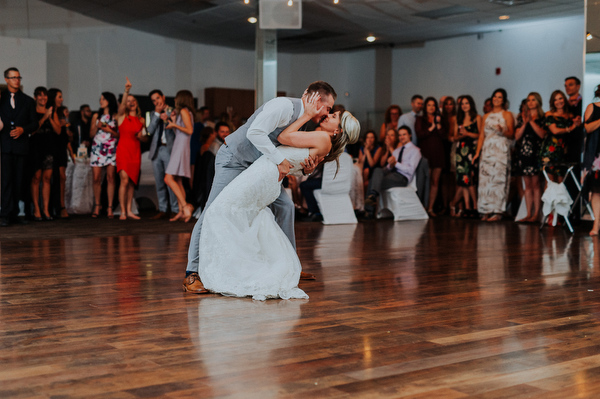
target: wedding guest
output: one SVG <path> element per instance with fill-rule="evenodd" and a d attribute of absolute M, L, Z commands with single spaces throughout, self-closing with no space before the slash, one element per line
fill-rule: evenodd
<path fill-rule="evenodd" d="M 482 220 L 491 222 L 501 220 L 502 216 L 506 209 L 510 170 L 510 141 L 514 136 L 514 119 L 512 115 L 507 109 L 507 92 L 500 88 L 494 91 L 492 97 L 492 110 L 483 116 L 483 134 L 480 135 L 476 152 L 472 162 L 479 160 L 478 212 L 482 215 Z"/>
<path fill-rule="evenodd" d="M 398 124 L 400 116 L 402 115 L 402 111 L 400 106 L 394 104 L 388 107 L 385 113 L 384 122 L 381 126 L 380 130 L 379 139 L 380 143 L 384 141 L 387 130 L 391 129 L 398 130 L 399 124 Z"/>
<path fill-rule="evenodd" d="M 52 220 L 49 209 L 54 150 L 54 137 L 56 133 L 50 121 L 53 111 L 52 107 L 46 107 L 48 100 L 48 93 L 46 88 L 40 86 L 35 89 L 34 93 L 34 97 L 36 104 L 36 113 L 38 120 L 38 128 L 30 139 L 30 162 L 33 172 L 33 176 L 31 180 L 31 193 L 33 208 L 33 220 L 37 221 L 48 220 Z M 42 184 L 42 199 L 43 213 L 40 207 L 39 202 L 40 192 L 40 181 Z"/>
<path fill-rule="evenodd" d="M 214 130 L 216 134 L 216 138 L 212 143 L 209 149 L 215 157 L 219 149 L 225 142 L 226 137 L 231 134 L 231 130 L 228 124 L 220 122 L 215 125 Z"/>
<path fill-rule="evenodd" d="M 415 125 L 415 129 L 418 140 L 418 145 L 424 158 L 428 159 L 430 171 L 430 194 L 427 212 L 432 217 L 436 216 L 434 209 L 434 205 L 437 198 L 439 183 L 442 170 L 445 164 L 445 157 L 443 141 L 446 133 L 441 123 L 441 118 L 436 99 L 432 97 L 428 97 L 424 102 L 424 115 L 417 118 Z"/>
<path fill-rule="evenodd" d="M 64 196 L 66 181 L 66 169 L 68 162 L 68 149 L 69 137 L 63 110 L 62 108 L 64 100 L 61 89 L 51 88 L 48 91 L 48 101 L 47 106 L 53 108 L 53 112 L 50 121 L 55 130 L 59 132 L 54 138 L 54 156 L 53 163 L 54 173 L 53 171 L 54 180 L 52 190 L 53 203 L 56 210 L 55 217 L 59 217 L 62 219 L 68 219 L 69 217 L 65 207 L 65 200 Z"/>
<path fill-rule="evenodd" d="M 515 130 L 515 138 L 517 142 L 515 153 L 516 158 L 514 175 L 521 176 L 525 184 L 524 195 L 527 211 L 526 217 L 517 221 L 524 222 L 536 222 L 539 217 L 541 205 L 541 193 L 540 176 L 541 168 L 540 151 L 542 142 L 546 135 L 544 115 L 542 107 L 542 99 L 538 92 L 533 92 L 528 95 L 526 101 L 527 109 L 521 113 L 522 120 Z"/>
<path fill-rule="evenodd" d="M 364 145 L 359 152 L 359 164 L 362 165 L 362 170 L 363 182 L 365 190 L 368 188 L 369 181 L 375 168 L 379 165 L 382 154 L 381 148 L 378 144 L 377 146 L 375 132 L 372 130 L 368 130 L 365 136 Z"/>
<path fill-rule="evenodd" d="M 148 126 L 148 132 L 151 137 L 151 141 L 149 153 L 149 158 L 152 162 L 158 203 L 159 212 L 150 219 L 159 219 L 168 217 L 169 206 L 171 212 L 177 214 L 179 210 L 176 196 L 164 181 L 165 171 L 170 161 L 175 135 L 172 129 L 166 129 L 167 120 L 173 109 L 167 105 L 165 97 L 161 90 L 155 89 L 148 94 L 154 106 L 154 112 L 150 112 L 150 122 Z"/>
<path fill-rule="evenodd" d="M 25 181 L 24 176 L 29 149 L 29 136 L 36 131 L 39 125 L 37 121 L 35 101 L 20 90 L 22 76 L 17 68 L 12 67 L 4 70 L 4 76 L 7 87 L 0 98 L 0 117 L 4 126 L 0 132 L 1 164 L 1 187 L 0 226 L 6 227 L 13 223 L 24 224 L 28 222 L 18 218 L 19 209 L 18 202 L 21 197 L 23 185 L 30 183 Z"/>
<path fill-rule="evenodd" d="M 599 101 L 589 104 L 584 113 L 585 129 L 587 133 L 586 148 L 584 160 L 584 166 L 588 171 L 589 177 L 585 180 L 590 187 L 591 191 L 591 201 L 594 218 L 593 226 L 589 234 L 591 236 L 598 236 L 600 227 L 600 135 L 600 84 L 595 88 L 594 99 Z"/>
<path fill-rule="evenodd" d="M 164 181 L 171 189 L 177 198 L 179 208 L 179 212 L 169 220 L 174 221 L 182 219 L 187 223 L 191 218 L 194 210 L 192 204 L 187 203 L 182 178 L 191 178 L 190 161 L 190 139 L 193 132 L 193 117 L 192 110 L 194 109 L 193 96 L 191 92 L 187 90 L 181 90 L 176 94 L 175 101 L 175 108 L 168 120 L 167 129 L 173 129 L 176 133 L 170 160 L 165 173 Z"/>
<path fill-rule="evenodd" d="M 473 98 L 469 95 L 464 95 L 459 98 L 455 129 L 454 134 L 454 142 L 457 144 L 455 150 L 454 155 L 456 167 L 456 176 L 457 190 L 452 204 L 456 204 L 462 196 L 465 206 L 465 217 L 472 217 L 476 216 L 477 204 L 476 181 L 475 177 L 476 169 L 473 163 L 473 158 L 476 152 L 477 144 L 482 128 L 482 117 L 477 114 L 476 106 Z"/>
<path fill-rule="evenodd" d="M 368 196 L 365 202 L 365 210 L 369 219 L 374 217 L 378 197 L 384 190 L 395 187 L 406 187 L 412 179 L 422 157 L 420 149 L 411 142 L 411 135 L 409 126 L 401 126 L 398 131 L 399 141 L 399 145 L 386 160 L 386 164 L 383 168 L 379 168 L 375 170 L 371 179 L 368 191 Z"/>
<path fill-rule="evenodd" d="M 566 96 L 568 97 L 569 108 L 572 114 L 573 128 L 569 134 L 565 136 L 567 151 L 565 159 L 567 163 L 575 164 L 579 164 L 585 136 L 583 129 L 581 116 L 582 118 L 583 106 L 582 97 L 580 94 L 581 83 L 580 79 L 574 76 L 570 76 L 565 79 L 564 84 Z"/>
<path fill-rule="evenodd" d="M 444 96 L 440 103 L 441 111 L 441 124 L 446 134 L 443 138 L 443 142 L 445 159 L 445 164 L 442 170 L 441 181 L 441 185 L 443 204 L 444 209 L 449 208 L 451 215 L 456 216 L 455 211 L 455 205 L 453 199 L 456 189 L 455 178 L 456 170 L 456 166 L 454 154 L 456 149 L 457 144 L 454 140 L 454 133 L 456 129 L 456 109 L 457 103 L 452 96 Z"/>
<path fill-rule="evenodd" d="M 107 217 L 111 219 L 114 217 L 113 208 L 115 185 L 116 161 L 116 146 L 118 138 L 118 132 L 115 117 L 118 111 L 118 105 L 115 95 L 109 92 L 103 92 L 100 98 L 100 110 L 92 116 L 90 135 L 93 140 L 90 162 L 92 168 L 94 181 L 93 183 L 95 203 L 92 217 L 97 219 L 101 210 L 101 197 L 103 174 L 103 170 L 106 171 L 108 203 L 107 212 Z"/>
<path fill-rule="evenodd" d="M 398 123 L 401 127 L 402 125 L 408 126 L 411 130 L 411 139 L 413 144 L 417 145 L 417 136 L 415 133 L 415 125 L 416 119 L 420 114 L 423 108 L 423 98 L 420 94 L 415 94 L 411 99 L 411 112 L 406 113 L 401 116 Z"/>
<path fill-rule="evenodd" d="M 193 132 L 190 138 L 190 171 L 192 178 L 189 179 L 190 188 L 193 192 L 194 186 L 195 166 L 198 158 L 201 146 L 201 133 L 205 126 L 199 121 L 197 112 L 193 126 Z"/>
<path fill-rule="evenodd" d="M 200 116 L 200 122 L 206 127 L 211 127 L 216 130 L 215 126 L 215 122 L 213 121 L 211 117 L 211 113 L 210 109 L 206 106 L 202 106 L 198 111 L 198 112 Z"/>
<path fill-rule="evenodd" d="M 563 179 L 567 169 L 566 159 L 567 147 L 565 136 L 571 133 L 573 129 L 581 124 L 580 119 L 575 119 L 575 123 L 569 108 L 569 104 L 567 98 L 563 92 L 559 90 L 555 90 L 552 94 L 550 100 L 550 109 L 545 116 L 545 122 L 548 130 L 548 134 L 545 139 L 542 145 L 541 155 L 542 161 L 551 180 L 561 183 Z"/>
<path fill-rule="evenodd" d="M 138 185 L 141 165 L 141 150 L 140 141 L 145 139 L 145 119 L 141 116 L 141 112 L 136 98 L 129 94 L 132 85 L 130 81 L 126 78 L 125 90 L 122 97 L 118 112 L 117 119 L 119 135 L 119 139 L 116 150 L 116 166 L 120 179 L 120 183 L 118 195 L 121 208 L 120 220 L 132 219 L 137 220 L 141 218 L 132 212 L 132 204 L 134 193 L 134 189 Z"/>
<path fill-rule="evenodd" d="M 75 125 L 74 132 L 75 135 L 73 141 L 72 145 L 78 148 L 82 145 L 88 150 L 88 155 L 91 146 L 90 131 L 91 126 L 92 110 L 88 104 L 84 104 L 80 106 L 79 117 Z"/>
<path fill-rule="evenodd" d="M 487 98 L 484 102 L 483 109 L 483 113 L 484 115 L 490 113 L 492 110 L 493 109 L 492 98 Z"/>
<path fill-rule="evenodd" d="M 392 155 L 393 151 L 397 148 L 399 141 L 398 132 L 394 129 L 389 129 L 386 134 L 386 138 L 381 146 L 377 151 L 376 156 L 379 152 L 379 167 L 383 168 L 386 167 L 388 158 Z"/>
<path fill-rule="evenodd" d="M 214 129 L 210 127 L 206 127 L 201 131 L 200 141 L 201 145 L 196 163 L 195 174 L 194 172 L 193 196 L 196 206 L 197 206 L 204 210 L 213 181 L 215 172 L 215 156 L 210 149 L 212 145 L 217 138 L 217 135 Z"/>

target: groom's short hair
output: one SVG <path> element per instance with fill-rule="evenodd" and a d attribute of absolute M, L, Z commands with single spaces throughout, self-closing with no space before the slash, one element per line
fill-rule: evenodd
<path fill-rule="evenodd" d="M 337 95 L 335 91 L 331 85 L 326 82 L 322 81 L 315 81 L 308 86 L 307 91 L 309 93 L 317 92 L 323 96 L 324 95 L 330 95 L 333 97 L 334 101 L 337 99 Z"/>

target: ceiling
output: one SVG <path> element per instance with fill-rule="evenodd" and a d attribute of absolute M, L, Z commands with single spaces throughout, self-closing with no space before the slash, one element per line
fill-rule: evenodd
<path fill-rule="evenodd" d="M 420 46 L 426 41 L 496 31 L 519 24 L 569 16 L 584 15 L 584 0 L 341 0 L 337 5 L 331 0 L 302 0 L 302 29 L 278 29 L 278 51 L 292 53 L 345 51 L 373 46 Z M 200 43 L 244 49 L 253 49 L 256 26 L 247 22 L 248 17 L 258 14 L 257 0 L 250 0 L 250 4 L 244 4 L 244 0 L 42 0 L 48 3 L 106 22 L 160 35 Z M 365 39 L 370 33 L 378 38 L 375 43 L 367 43 Z M 502 15 L 509 15 L 510 19 L 502 21 L 498 19 Z M 279 0 L 285 3 L 289 0 Z"/>

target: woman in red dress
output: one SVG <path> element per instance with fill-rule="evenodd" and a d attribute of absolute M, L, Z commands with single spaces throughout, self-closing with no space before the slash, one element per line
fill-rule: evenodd
<path fill-rule="evenodd" d="M 125 91 L 122 98 L 117 119 L 119 130 L 119 140 L 116 151 L 116 162 L 117 172 L 120 178 L 119 195 L 119 200 L 121 207 L 121 211 L 120 220 L 131 219 L 141 219 L 132 212 L 131 206 L 135 187 L 138 183 L 140 174 L 141 160 L 141 151 L 140 142 L 144 137 L 144 132 L 145 120 L 141 115 L 137 100 L 129 94 L 132 84 L 126 77 Z"/>

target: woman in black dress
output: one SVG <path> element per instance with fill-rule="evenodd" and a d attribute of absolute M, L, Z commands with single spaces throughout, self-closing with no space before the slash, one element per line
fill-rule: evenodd
<path fill-rule="evenodd" d="M 440 178 L 442 170 L 445 164 L 445 157 L 443 140 L 446 134 L 445 130 L 441 123 L 441 117 L 436 99 L 432 97 L 428 97 L 424 102 L 424 115 L 416 119 L 415 126 L 415 130 L 418 140 L 418 146 L 421 150 L 422 156 L 428 160 L 430 171 L 430 194 L 427 212 L 432 217 L 436 216 L 433 209 L 437 196 Z"/>
<path fill-rule="evenodd" d="M 540 151 L 542 142 L 546 135 L 544 112 L 542 108 L 542 100 L 540 95 L 536 92 L 532 92 L 528 96 L 526 100 L 527 109 L 522 113 L 522 124 L 515 129 L 515 139 L 517 140 L 516 159 L 515 167 L 517 176 L 521 176 L 525 185 L 524 194 L 527 211 L 527 216 L 519 221 L 522 222 L 537 222 L 541 206 L 541 193 L 540 178 L 541 166 Z"/>
<path fill-rule="evenodd" d="M 595 90 L 595 98 L 599 101 L 588 105 L 584 113 L 585 129 L 588 135 L 587 145 L 592 147 L 586 149 L 586 158 L 594 161 L 589 165 L 584 165 L 591 175 L 587 178 L 592 191 L 591 202 L 594 215 L 594 221 L 592 229 L 589 233 L 590 236 L 598 236 L 600 227 L 600 140 L 598 136 L 600 136 L 600 84 Z M 587 156 L 588 152 L 593 152 L 593 155 L 589 157 Z"/>
<path fill-rule="evenodd" d="M 52 220 L 49 210 L 51 183 L 54 159 L 54 147 L 55 137 L 58 133 L 53 127 L 51 120 L 52 114 L 54 110 L 52 107 L 47 108 L 48 96 L 48 92 L 45 88 L 40 86 L 35 89 L 34 94 L 34 98 L 36 102 L 36 114 L 38 119 L 39 127 L 37 131 L 31 136 L 30 143 L 31 164 L 33 171 L 33 176 L 31 182 L 31 189 L 32 203 L 34 208 L 33 213 L 33 217 L 35 221 Z M 42 200 L 43 212 L 40 208 L 39 199 L 40 195 L 40 182 L 42 182 Z"/>
<path fill-rule="evenodd" d="M 476 168 L 472 161 L 477 148 L 477 143 L 482 127 L 482 117 L 477 114 L 476 106 L 473 99 L 469 94 L 459 97 L 457 116 L 453 139 L 456 144 L 456 149 L 453 155 L 455 160 L 456 168 L 456 179 L 457 189 L 453 203 L 457 204 L 463 197 L 465 205 L 465 217 L 472 217 L 476 216 L 477 202 L 476 183 L 475 185 Z"/>

